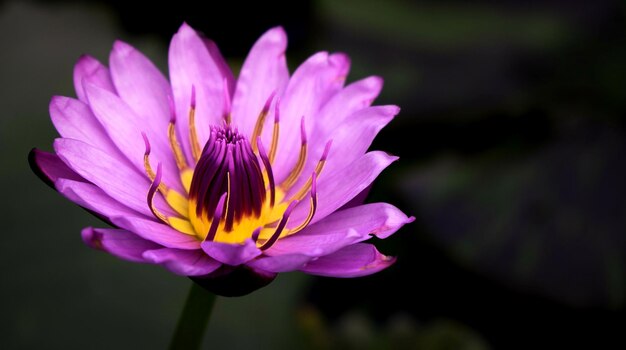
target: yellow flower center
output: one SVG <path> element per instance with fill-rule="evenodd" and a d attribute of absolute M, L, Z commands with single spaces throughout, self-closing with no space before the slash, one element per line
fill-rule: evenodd
<path fill-rule="evenodd" d="M 278 147 L 279 125 L 279 104 L 275 103 L 275 116 L 271 148 L 267 154 L 259 138 L 274 95 L 269 97 L 258 118 L 250 141 L 230 126 L 230 111 L 225 111 L 224 126 L 212 126 L 209 139 L 201 150 L 195 127 L 195 89 L 192 88 L 191 103 L 189 114 L 189 137 L 193 161 L 189 163 L 178 142 L 175 127 L 176 119 L 173 111 L 168 132 L 170 145 L 180 173 L 180 178 L 186 193 L 182 194 L 161 183 L 161 163 L 154 172 L 150 162 L 150 142 L 143 134 L 146 147 L 144 162 L 146 173 L 153 183 L 148 193 L 148 203 L 155 217 L 182 233 L 194 236 L 201 241 L 208 240 L 227 243 L 241 243 L 251 237 L 261 249 L 267 249 L 278 239 L 297 232 L 306 227 L 314 216 L 317 204 L 315 182 L 323 168 L 330 146 L 330 141 L 314 171 L 303 186 L 289 198 L 284 198 L 302 174 L 307 156 L 307 140 L 303 121 L 301 129 L 301 146 L 297 163 L 282 183 L 275 185 L 272 164 Z M 308 217 L 300 224 L 287 226 L 291 210 L 308 194 L 310 194 L 310 208 Z M 166 216 L 153 205 L 153 199 L 157 192 L 161 193 L 169 205 L 177 215 Z"/>

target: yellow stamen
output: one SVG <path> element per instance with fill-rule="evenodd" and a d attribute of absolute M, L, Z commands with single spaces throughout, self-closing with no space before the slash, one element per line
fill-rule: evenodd
<path fill-rule="evenodd" d="M 309 178 L 305 184 L 292 198 L 292 199 L 301 200 L 306 194 L 310 189 L 312 184 L 312 177 L 309 177 Z M 319 176 L 325 164 L 326 160 L 324 159 L 325 160 L 320 160 L 316 166 L 315 171 L 317 178 L 319 178 Z"/>
<path fill-rule="evenodd" d="M 295 167 L 291 171 L 287 178 L 280 186 L 284 189 L 289 189 L 296 181 L 300 175 L 304 167 L 307 155 L 307 143 L 302 143 L 300 150 L 299 157 Z"/>
<path fill-rule="evenodd" d="M 155 207 L 153 202 L 154 200 L 154 195 L 152 195 L 151 197 L 150 195 L 149 205 L 150 209 L 154 216 L 164 223 L 169 224 L 168 219 Z"/>
<path fill-rule="evenodd" d="M 149 158 L 149 153 L 145 154 L 144 155 L 144 166 L 146 173 L 152 182 L 154 180 L 156 176 L 156 175 L 151 166 Z M 166 195 L 168 191 L 168 189 L 166 185 L 161 182 L 158 187 L 159 191 L 163 194 Z"/>
<path fill-rule="evenodd" d="M 311 221 L 315 213 L 316 206 L 314 197 L 311 197 L 310 202 L 310 209 L 307 217 L 297 228 L 290 230 L 289 231 L 287 235 L 291 235 L 296 233 L 300 231 L 306 227 Z"/>
<path fill-rule="evenodd" d="M 223 214 L 224 220 L 225 222 L 226 216 L 227 218 L 229 208 L 231 193 L 231 185 L 230 172 L 227 172 L 227 190 L 226 203 L 225 210 Z"/>
<path fill-rule="evenodd" d="M 201 151 L 198 139 L 195 123 L 195 107 L 191 107 L 189 113 L 189 124 L 190 140 L 193 158 L 196 163 L 199 160 Z"/>
<path fill-rule="evenodd" d="M 187 164 L 181 148 L 176 136 L 175 128 L 175 124 L 173 122 L 169 122 L 168 133 L 170 145 L 175 157 L 176 163 L 180 171 L 187 168 Z"/>
<path fill-rule="evenodd" d="M 273 163 L 276 153 L 278 144 L 279 132 L 279 123 L 276 119 L 273 127 L 273 131 L 271 145 L 268 155 L 268 160 L 269 158 L 270 163 Z"/>
<path fill-rule="evenodd" d="M 261 135 L 266 117 L 268 113 L 265 109 L 259 114 L 253 132 L 251 140 L 251 144 L 252 148 L 255 153 L 258 153 L 257 139 Z"/>

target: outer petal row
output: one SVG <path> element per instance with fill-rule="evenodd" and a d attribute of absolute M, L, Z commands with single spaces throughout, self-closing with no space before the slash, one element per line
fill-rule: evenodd
<path fill-rule="evenodd" d="M 335 253 L 321 258 L 305 265 L 299 270 L 314 275 L 333 277 L 342 277 L 344 278 L 366 276 L 378 272 L 390 266 L 395 262 L 395 258 L 386 256 L 380 253 L 373 244 L 358 243 L 346 247 Z"/>
<path fill-rule="evenodd" d="M 393 205 L 386 203 L 372 203 L 339 211 L 330 215 L 323 220 L 307 227 L 302 231 L 296 234 L 279 240 L 266 254 L 272 256 L 292 254 L 301 254 L 313 257 L 318 257 L 330 254 L 348 245 L 369 239 L 373 235 L 382 239 L 387 238 L 405 224 L 413 221 L 414 217 L 408 217 Z"/>
<path fill-rule="evenodd" d="M 292 254 L 280 256 L 261 257 L 249 263 L 252 267 L 276 273 L 298 270 L 311 274 L 332 277 L 355 277 L 369 275 L 391 266 L 395 262 L 394 258 L 385 256 L 378 252 L 373 245 L 364 243 L 356 243 L 345 247 L 331 254 L 318 258 L 314 258 L 301 254 Z"/>

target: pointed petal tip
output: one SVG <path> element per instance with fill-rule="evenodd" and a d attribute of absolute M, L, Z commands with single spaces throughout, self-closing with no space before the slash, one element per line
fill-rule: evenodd
<path fill-rule="evenodd" d="M 392 256 L 387 256 L 379 252 L 374 245 L 365 243 L 358 243 L 344 248 L 332 254 L 320 258 L 305 265 L 300 271 L 315 275 L 330 277 L 349 278 L 367 276 L 381 271 L 393 265 L 397 259 Z"/>
<path fill-rule="evenodd" d="M 98 234 L 94 229 L 93 227 L 85 227 L 85 228 L 81 230 L 81 237 L 84 243 L 90 247 L 96 249 L 102 249 L 100 238 Z"/>
<path fill-rule="evenodd" d="M 50 187 L 54 188 L 54 181 L 44 172 L 42 167 L 39 162 L 40 156 L 44 152 L 36 148 L 32 148 L 28 155 L 28 162 L 31 169 L 35 174 L 39 178 Z"/>
<path fill-rule="evenodd" d="M 36 176 L 40 178 L 45 183 L 52 188 L 55 189 L 55 184 L 57 180 L 65 178 L 77 181 L 85 181 L 64 163 L 57 154 L 47 152 L 34 148 L 29 152 L 28 159 L 29 165 Z"/>
<path fill-rule="evenodd" d="M 334 53 L 328 56 L 328 60 L 331 66 L 337 67 L 338 71 L 338 75 L 341 77 L 345 77 L 348 73 L 351 65 L 351 61 L 348 55 L 344 53 L 338 52 L 340 53 Z"/>
<path fill-rule="evenodd" d="M 75 65 L 74 68 L 75 72 L 78 68 L 80 68 L 88 72 L 90 70 L 85 68 L 90 68 L 92 69 L 102 64 L 98 60 L 92 56 L 88 54 L 81 54 L 77 60 Z"/>
<path fill-rule="evenodd" d="M 91 77 L 97 74 L 98 71 L 106 68 L 100 61 L 92 56 L 86 54 L 82 54 L 78 59 L 75 65 L 73 70 L 74 78 L 81 77 Z"/>
<path fill-rule="evenodd" d="M 65 96 L 55 95 L 50 99 L 49 106 L 49 112 L 52 116 L 53 113 L 60 112 L 64 111 L 67 108 L 70 98 Z"/>
<path fill-rule="evenodd" d="M 112 50 L 111 55 L 119 55 L 120 57 L 124 57 L 136 50 L 131 45 L 119 39 L 118 39 L 114 41 Z"/>
<path fill-rule="evenodd" d="M 184 21 L 179 28 L 176 34 L 175 35 L 189 36 L 190 35 L 199 35 L 199 33 L 190 25 L 185 21 Z"/>
<path fill-rule="evenodd" d="M 366 81 L 368 85 L 372 87 L 378 87 L 382 88 L 382 86 L 384 83 L 384 78 L 383 78 L 380 76 L 374 75 L 364 79 L 365 83 Z"/>
<path fill-rule="evenodd" d="M 384 223 L 377 228 L 371 231 L 369 234 L 375 236 L 380 239 L 384 239 L 390 236 L 396 232 L 402 227 L 407 224 L 411 223 L 415 221 L 415 217 L 411 216 L 409 217 L 396 207 L 390 204 L 386 203 L 381 204 L 385 207 L 384 211 L 386 214 L 386 219 Z"/>
<path fill-rule="evenodd" d="M 92 56 L 88 54 L 81 54 L 78 58 L 76 62 L 76 65 L 80 65 L 79 64 L 83 65 L 88 64 L 93 62 L 97 62 L 97 60 Z"/>
<path fill-rule="evenodd" d="M 276 26 L 272 28 L 271 28 L 263 34 L 262 38 L 272 43 L 281 44 L 283 44 L 286 48 L 287 40 L 287 34 L 285 30 L 282 26 Z"/>
<path fill-rule="evenodd" d="M 380 110 L 381 112 L 382 110 L 382 114 L 389 117 L 393 117 L 397 115 L 401 110 L 402 109 L 398 106 L 394 105 L 386 105 L 382 106 L 374 106 L 370 108 L 375 108 Z"/>
<path fill-rule="evenodd" d="M 384 151 L 379 151 L 381 152 L 377 152 L 379 157 L 384 158 L 386 162 L 390 163 L 389 164 L 397 161 L 398 159 L 399 161 L 399 156 L 397 156 L 388 152 Z"/>

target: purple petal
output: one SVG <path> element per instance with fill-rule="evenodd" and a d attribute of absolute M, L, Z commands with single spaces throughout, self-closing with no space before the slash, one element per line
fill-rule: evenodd
<path fill-rule="evenodd" d="M 62 137 L 74 139 L 82 141 L 102 150 L 107 153 L 118 158 L 123 158 L 122 154 L 109 137 L 100 123 L 92 112 L 88 105 L 78 100 L 72 98 L 60 96 L 56 96 L 51 99 L 49 107 L 50 116 L 55 127 Z"/>
<path fill-rule="evenodd" d="M 276 27 L 269 30 L 259 38 L 250 51 L 241 69 L 233 99 L 232 110 L 233 121 L 241 133 L 250 138 L 259 114 L 270 95 L 276 91 L 276 96 L 281 96 L 289 79 L 289 73 L 286 62 L 285 53 L 287 45 L 287 37 L 282 27 Z M 269 115 L 267 120 L 272 120 Z"/>
<path fill-rule="evenodd" d="M 202 242 L 201 246 L 204 252 L 216 260 L 227 265 L 236 266 L 243 264 L 258 256 L 262 253 L 256 246 L 255 242 L 251 239 L 247 239 L 243 244 L 234 244 L 209 241 Z"/>
<path fill-rule="evenodd" d="M 313 257 L 301 254 L 287 254 L 289 255 L 271 256 L 264 256 L 251 261 L 247 265 L 260 270 L 276 273 L 288 272 L 297 270 L 303 267 L 308 262 L 315 258 Z"/>
<path fill-rule="evenodd" d="M 348 165 L 342 169 L 327 173 L 323 171 L 318 181 L 317 188 L 318 205 L 316 213 L 311 223 L 317 222 L 338 209 L 360 193 L 371 184 L 384 169 L 399 158 L 380 151 L 374 151 L 366 154 Z M 308 214 L 309 206 L 300 204 L 294 211 L 291 222 L 296 223 L 302 222 Z"/>
<path fill-rule="evenodd" d="M 32 149 L 29 154 L 29 163 L 32 169 L 39 178 L 47 184 L 52 187 L 58 179 L 63 178 L 79 181 L 86 181 L 81 176 L 67 166 L 56 154 L 43 151 L 36 149 Z"/>
<path fill-rule="evenodd" d="M 319 112 L 316 119 L 317 121 L 314 132 L 316 136 L 323 138 L 338 127 L 344 120 L 354 113 L 362 109 L 369 107 L 381 91 L 383 84 L 382 78 L 376 76 L 373 76 L 357 81 L 349 85 L 334 95 L 323 106 Z M 325 140 L 320 142 L 324 144 Z"/>
<path fill-rule="evenodd" d="M 170 187 L 182 193 L 183 191 L 180 181 L 178 169 L 171 151 L 167 134 L 169 119 L 164 120 L 147 115 L 137 114 L 119 97 L 107 91 L 90 84 L 85 87 L 89 99 L 89 103 L 95 115 L 102 125 L 113 142 L 136 168 L 143 173 L 144 169 L 144 157 L 145 145 L 142 136 L 142 131 L 146 134 L 150 142 L 152 150 L 150 157 L 153 164 L 162 163 L 164 182 Z"/>
<path fill-rule="evenodd" d="M 200 33 L 199 34 L 217 67 L 220 72 L 225 79 L 227 84 L 227 89 L 229 96 L 233 96 L 235 88 L 235 79 L 233 73 L 230 68 L 228 64 L 222 55 L 217 45 L 211 39 L 207 38 Z"/>
<path fill-rule="evenodd" d="M 357 195 L 354 197 L 340 208 L 337 210 L 341 210 L 350 208 L 362 205 L 364 204 L 367 198 L 372 187 L 371 183 L 370 186 L 367 187 Z"/>
<path fill-rule="evenodd" d="M 395 262 L 395 258 L 386 256 L 378 252 L 372 244 L 358 243 L 353 245 L 346 247 L 335 253 L 320 258 L 307 264 L 307 265 L 299 270 L 304 272 L 315 275 L 331 277 L 339 277 L 344 278 L 366 276 L 380 271 L 390 266 Z"/>
<path fill-rule="evenodd" d="M 275 161 L 276 166 L 274 171 L 277 181 L 282 181 L 290 171 L 298 156 L 298 152 L 293 152 L 294 149 L 298 149 L 300 142 L 300 120 L 304 116 L 306 130 L 311 130 L 318 112 L 325 102 L 333 95 L 342 88 L 350 65 L 349 58 L 343 54 L 335 54 L 329 55 L 325 52 L 321 52 L 312 56 L 297 69 L 290 80 L 283 96 L 280 110 L 281 116 L 279 145 Z"/>
<path fill-rule="evenodd" d="M 108 68 L 102 65 L 99 61 L 92 57 L 87 55 L 82 55 L 74 67 L 74 84 L 77 96 L 81 101 L 86 103 L 88 100 L 84 88 L 84 84 L 92 84 L 111 92 L 115 93 L 115 91 Z"/>
<path fill-rule="evenodd" d="M 345 231 L 351 229 L 355 231 L 361 236 L 369 238 L 369 235 L 375 235 L 377 238 L 384 239 L 396 232 L 399 228 L 406 224 L 414 221 L 415 217 L 408 217 L 401 211 L 393 205 L 386 203 L 370 203 L 360 206 L 351 208 L 336 212 L 328 216 L 323 220 L 309 226 L 296 235 L 322 235 L 334 232 Z"/>
<path fill-rule="evenodd" d="M 193 29 L 185 23 L 173 37 L 169 49 L 169 69 L 177 117 L 176 125 L 181 144 L 189 158 L 190 154 L 188 115 L 190 110 L 191 92 L 194 86 L 196 94 L 196 127 L 201 148 L 209 137 L 211 125 L 221 125 L 224 112 L 224 80 L 229 78 L 222 73 L 225 64 L 216 61 L 215 57 L 221 57 L 216 48 L 209 49 L 203 38 Z"/>
<path fill-rule="evenodd" d="M 369 236 L 361 234 L 355 230 L 349 228 L 344 230 L 332 232 L 325 232 L 322 234 L 305 234 L 304 231 L 298 233 L 281 239 L 273 246 L 264 253 L 269 256 L 277 256 L 302 255 L 310 257 L 318 257 L 330 254 L 348 245 L 353 244 L 368 239 Z"/>
<path fill-rule="evenodd" d="M 343 167 L 364 154 L 367 150 L 375 137 L 382 128 L 388 124 L 399 111 L 398 106 L 376 106 L 363 109 L 349 116 L 330 136 L 333 141 L 333 145 L 328 156 L 327 166 L 338 168 Z M 335 156 L 338 160 L 333 162 Z M 339 164 L 334 165 L 330 163 Z"/>
<path fill-rule="evenodd" d="M 280 239 L 272 248 L 265 252 L 267 255 L 300 254 L 319 257 L 330 254 L 348 245 L 369 239 L 372 234 L 382 239 L 387 238 L 405 224 L 413 221 L 414 217 L 408 217 L 393 205 L 385 203 L 372 203 L 336 212 L 328 216 L 323 220 L 308 226 L 302 231 L 290 236 Z"/>
<path fill-rule="evenodd" d="M 104 152 L 81 141 L 70 139 L 56 139 L 54 143 L 55 150 L 64 163 L 83 177 L 97 186 L 114 199 L 132 209 L 149 217 L 154 216 L 147 204 L 147 194 L 151 183 L 146 176 L 127 166 L 125 162 L 113 158 Z M 161 196 L 157 195 L 154 202 L 156 207 L 167 216 L 175 215 Z"/>
<path fill-rule="evenodd" d="M 313 171 L 323 152 L 326 143 L 321 141 L 331 139 L 333 142 L 322 174 L 331 174 L 343 168 L 365 154 L 365 153 L 380 130 L 390 122 L 399 111 L 398 106 L 376 106 L 365 108 L 358 111 L 347 117 L 341 125 L 333 130 L 330 134 L 316 140 L 317 142 L 311 144 L 311 153 L 307 166 L 303 172 L 306 176 L 301 176 L 292 188 L 292 193 L 297 192 L 300 188 L 309 178 L 309 174 Z M 325 175 L 321 175 L 322 180 Z"/>
<path fill-rule="evenodd" d="M 110 222 L 110 217 L 123 216 L 127 216 L 138 217 L 146 219 L 151 219 L 151 217 L 147 217 L 127 207 L 121 203 L 115 200 L 94 185 L 89 183 L 74 181 L 66 179 L 59 179 L 55 184 L 56 189 L 63 195 L 75 203 L 102 216 Z"/>
<path fill-rule="evenodd" d="M 164 266 L 173 273 L 184 276 L 201 276 L 206 275 L 218 269 L 222 264 L 207 256 L 202 250 L 186 250 L 163 248 L 164 249 L 149 250 L 142 254 L 147 261 Z"/>
<path fill-rule="evenodd" d="M 126 215 L 126 216 L 111 217 L 111 221 L 115 225 L 128 230 L 138 235 L 143 238 L 154 242 L 168 248 L 176 248 L 184 250 L 195 250 L 200 249 L 200 243 L 195 236 L 184 234 L 164 224 L 150 220 Z"/>
<path fill-rule="evenodd" d="M 166 141 L 167 131 L 170 119 L 170 109 L 167 97 L 171 95 L 171 89 L 169 83 L 163 75 L 148 58 L 131 46 L 121 41 L 116 41 L 110 56 L 111 75 L 118 94 L 122 100 L 128 104 L 135 113 L 141 117 L 141 122 L 151 122 L 151 127 L 146 129 L 153 130 L 154 134 L 147 133 L 151 143 L 155 145 L 159 143 L 157 138 Z M 171 151 L 168 144 L 165 142 L 165 154 L 155 154 L 159 159 L 164 157 L 171 158 Z M 141 125 L 144 129 L 147 125 Z"/>
<path fill-rule="evenodd" d="M 134 234 L 125 230 L 86 227 L 81 233 L 83 241 L 92 248 L 104 251 L 119 258 L 134 262 L 147 262 L 143 257 L 143 253 L 148 250 L 159 249 L 159 245 L 141 238 Z"/>

